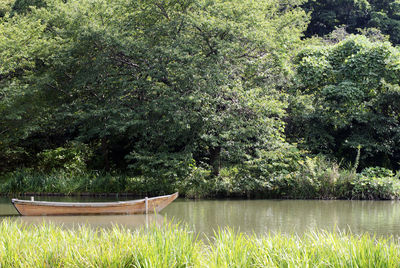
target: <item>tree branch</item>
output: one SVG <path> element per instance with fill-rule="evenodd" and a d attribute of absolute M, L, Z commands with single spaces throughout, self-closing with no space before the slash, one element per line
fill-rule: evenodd
<path fill-rule="evenodd" d="M 170 19 L 167 12 L 166 11 L 164 6 L 158 3 L 155 3 L 156 6 L 161 10 L 161 14 L 166 18 L 169 20 L 170 20 Z"/>

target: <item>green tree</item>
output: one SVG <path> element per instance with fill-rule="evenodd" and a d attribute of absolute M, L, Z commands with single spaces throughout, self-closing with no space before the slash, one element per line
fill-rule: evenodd
<path fill-rule="evenodd" d="M 4 0 L 0 2 L 0 17 L 3 17 L 6 13 L 11 11 L 12 5 L 14 1 L 15 0 Z"/>
<path fill-rule="evenodd" d="M 371 28 L 379 29 L 382 33 L 390 36 L 390 40 L 395 44 L 400 44 L 400 0 L 356 0 L 310 0 L 302 6 L 307 12 L 311 12 L 311 20 L 305 35 L 310 36 L 314 35 L 323 36 L 328 34 L 338 27 L 344 26 L 349 33 L 358 33 L 360 29 Z"/>
<path fill-rule="evenodd" d="M 305 10 L 312 13 L 311 21 L 306 32 L 306 34 L 310 36 L 316 34 L 321 36 L 332 32 L 337 27 L 343 25 L 350 31 L 355 31 L 361 25 L 365 25 L 371 6 L 368 0 L 342 0 L 338 1 L 332 0 L 311 0 L 303 5 Z"/>
<path fill-rule="evenodd" d="M 14 2 L 12 6 L 12 14 L 16 13 L 20 13 L 24 14 L 30 11 L 32 7 L 40 8 L 45 6 L 45 1 L 43 0 L 15 0 L 12 2 Z"/>
<path fill-rule="evenodd" d="M 393 47 L 387 42 L 372 42 L 363 36 L 352 36 L 338 44 L 333 46 L 310 47 L 301 52 L 297 57 L 297 74 L 298 88 L 301 97 L 293 98 L 290 109 L 293 115 L 291 135 L 303 137 L 308 148 L 317 153 L 325 153 L 349 161 L 354 160 L 357 146 L 361 146 L 361 166 L 380 165 L 397 169 L 399 161 L 400 124 L 399 120 L 400 76 L 399 50 Z"/>
<path fill-rule="evenodd" d="M 2 140 L 6 141 L 6 148 L 21 149 L 22 154 L 13 158 L 33 161 L 40 151 L 61 147 L 69 140 L 75 140 L 91 145 L 94 157 L 92 164 L 98 168 L 130 168 L 136 173 L 169 181 L 185 177 L 194 166 L 204 166 L 217 176 L 221 167 L 240 164 L 265 152 L 277 151 L 283 143 L 285 96 L 279 90 L 286 85 L 290 71 L 289 61 L 300 44 L 300 38 L 306 26 L 306 14 L 298 7 L 303 1 L 266 0 L 262 1 L 204 1 L 200 0 L 174 1 L 147 0 L 143 1 L 119 0 L 71 1 L 47 0 L 45 8 L 33 8 L 30 13 L 3 19 L 1 23 L 2 31 L 0 60 L 5 63 L 0 70 L 1 91 L 5 92 L 0 104 L 2 116 L 0 122 L 3 127 Z M 2 157 L 10 159 L 10 153 L 3 153 Z"/>

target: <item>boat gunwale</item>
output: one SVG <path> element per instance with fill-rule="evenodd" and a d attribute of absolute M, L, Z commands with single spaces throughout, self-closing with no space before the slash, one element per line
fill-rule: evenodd
<path fill-rule="evenodd" d="M 106 202 L 62 202 L 40 201 L 25 200 L 15 199 L 11 199 L 13 205 L 18 204 L 28 205 L 35 206 L 46 206 L 69 207 L 115 207 L 127 205 L 131 205 L 143 202 L 145 202 L 146 198 L 141 199 L 124 201 Z M 151 201 L 159 199 L 173 197 L 177 198 L 178 192 L 172 194 L 147 198 L 148 201 Z"/>

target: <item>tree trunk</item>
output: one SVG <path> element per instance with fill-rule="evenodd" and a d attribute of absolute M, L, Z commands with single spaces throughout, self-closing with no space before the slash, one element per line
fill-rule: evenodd
<path fill-rule="evenodd" d="M 220 158 L 221 148 L 222 147 L 218 146 L 210 149 L 210 163 L 212 166 L 212 173 L 214 176 L 218 176 L 219 174 L 221 162 L 220 164 Z"/>
<path fill-rule="evenodd" d="M 108 145 L 107 141 L 104 137 L 101 141 L 101 148 L 103 160 L 104 165 L 104 169 L 108 171 L 110 168 L 109 158 Z"/>

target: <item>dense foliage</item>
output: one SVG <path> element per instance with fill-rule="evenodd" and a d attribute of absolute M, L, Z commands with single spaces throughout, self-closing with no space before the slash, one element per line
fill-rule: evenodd
<path fill-rule="evenodd" d="M 309 193 L 296 194 L 297 185 L 304 186 L 303 179 L 312 176 L 304 165 L 310 158 L 323 168 L 325 156 L 331 159 L 333 168 L 339 162 L 354 165 L 358 147 L 361 154 L 356 164 L 358 171 L 370 167 L 379 166 L 394 170 L 398 169 L 400 160 L 399 141 L 399 50 L 389 42 L 397 43 L 397 1 L 340 1 L 266 0 L 258 1 L 186 0 L 182 1 L 138 0 L 34 0 L 7 0 L 0 3 L 0 170 L 3 192 L 39 191 L 71 192 L 82 191 L 103 191 L 166 192 L 178 189 L 190 196 L 219 195 L 256 195 L 282 197 L 371 198 L 355 193 L 350 186 L 345 194 L 326 193 L 316 186 L 323 176 L 319 176 Z M 386 199 L 398 196 L 394 174 L 378 177 L 393 186 L 372 197 Z M 315 34 L 326 35 L 323 39 L 303 37 Z M 358 29 L 365 35 L 350 35 Z M 341 169 L 357 178 L 352 170 Z M 330 32 L 344 23 L 344 28 Z"/>
<path fill-rule="evenodd" d="M 399 115 L 400 111 L 400 60 L 400 51 L 387 42 L 372 42 L 362 36 L 352 36 L 336 45 L 330 46 L 308 47 L 297 55 L 297 83 L 298 97 L 293 99 L 291 106 L 293 114 L 292 123 L 292 135 L 303 138 L 307 148 L 316 153 L 322 153 L 351 161 L 355 159 L 358 146 L 361 146 L 361 163 L 362 167 L 377 165 L 397 169 L 400 161 L 399 141 L 400 135 Z"/>
<path fill-rule="evenodd" d="M 306 33 L 307 36 L 317 35 L 322 36 L 330 33 L 337 27 L 345 26 L 348 31 L 352 33 L 358 33 L 361 29 L 374 28 L 385 34 L 390 36 L 390 40 L 396 44 L 400 44 L 400 1 L 396 0 L 310 0 L 302 6 L 306 11 L 311 12 L 311 20 Z"/>
<path fill-rule="evenodd" d="M 0 108 L 2 170 L 20 165 L 30 166 L 53 158 L 54 167 L 58 167 L 61 158 L 68 163 L 69 155 L 82 153 L 76 146 L 87 145 L 93 156 L 90 162 L 91 167 L 108 170 L 116 168 L 132 170 L 136 174 L 170 181 L 186 177 L 194 170 L 201 167 L 218 176 L 221 166 L 238 165 L 261 154 L 272 153 L 282 147 L 284 104 L 279 89 L 287 80 L 287 62 L 297 44 L 305 27 L 304 12 L 294 6 L 282 11 L 279 1 L 249 1 L 233 5 L 229 2 L 188 1 L 170 2 L 121 0 L 117 1 L 67 1 L 47 1 L 46 8 L 37 9 L 30 6 L 31 13 L 4 17 L 1 24 L 1 84 L 2 96 Z"/>

